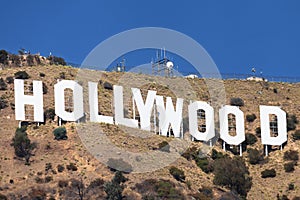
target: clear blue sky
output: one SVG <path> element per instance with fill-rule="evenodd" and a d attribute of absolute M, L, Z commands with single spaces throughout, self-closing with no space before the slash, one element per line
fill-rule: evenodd
<path fill-rule="evenodd" d="M 106 1 L 102 0 L 84 1 L 57 0 L 49 1 L 34 0 L 30 1 L 21 1 L 11 0 L 1 2 L 0 11 L 1 22 L 0 41 L 0 48 L 15 53 L 22 47 L 29 49 L 32 53 L 39 52 L 43 55 L 49 55 L 50 50 L 54 55 L 64 57 L 66 61 L 80 64 L 90 51 L 100 42 L 115 34 L 132 28 L 153 26 L 169 28 L 186 34 L 196 40 L 206 49 L 222 72 L 227 73 L 249 73 L 252 65 L 267 75 L 282 76 L 300 76 L 300 1 L 296 0 L 253 0 L 249 1 L 233 0 L 195 0 L 185 1 L 154 0 L 148 1 L 134 0 L 118 0 Z"/>

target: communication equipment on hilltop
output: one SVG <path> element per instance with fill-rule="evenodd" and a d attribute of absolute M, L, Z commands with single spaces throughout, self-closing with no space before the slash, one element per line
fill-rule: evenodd
<path fill-rule="evenodd" d="M 152 74 L 155 75 L 160 75 L 168 77 L 172 77 L 174 75 L 173 71 L 174 67 L 174 63 L 166 57 L 166 52 L 165 48 L 163 51 L 161 48 L 161 52 L 157 51 L 156 58 L 156 60 L 151 62 L 152 66 Z"/>
<path fill-rule="evenodd" d="M 119 72 L 125 72 L 125 61 L 127 61 L 123 58 L 121 62 L 116 64 L 118 65 L 116 67 L 115 65 L 114 71 Z"/>
<path fill-rule="evenodd" d="M 251 69 L 251 71 L 253 74 L 253 76 L 255 76 L 256 70 L 254 67 Z"/>

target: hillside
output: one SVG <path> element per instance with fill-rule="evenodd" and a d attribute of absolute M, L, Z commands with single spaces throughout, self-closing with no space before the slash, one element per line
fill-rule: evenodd
<path fill-rule="evenodd" d="M 99 76 L 99 105 L 101 114 L 112 116 L 112 91 L 105 84 L 111 85 L 120 84 L 130 87 L 132 80 L 142 83 L 140 87 L 144 92 L 149 89 L 156 90 L 159 95 L 174 97 L 183 94 L 188 90 L 188 96 L 183 96 L 187 100 L 217 101 L 220 99 L 210 99 L 211 94 L 208 90 L 203 79 L 193 79 L 175 78 L 169 83 L 167 79 L 140 74 L 108 72 L 96 72 L 86 73 L 72 67 L 56 65 L 28 66 L 28 67 L 7 68 L 0 71 L 0 76 L 8 87 L 0 91 L 1 100 L 7 101 L 7 107 L 1 109 L 0 123 L 1 125 L 0 150 L 0 194 L 4 195 L 9 199 L 79 199 L 78 186 L 70 184 L 76 180 L 83 184 L 86 192 L 83 199 L 105 199 L 106 194 L 103 187 L 103 182 L 109 182 L 114 176 L 115 172 L 95 158 L 82 143 L 77 131 L 86 124 L 65 123 L 68 140 L 54 140 L 53 131 L 57 127 L 57 121 L 48 119 L 45 124 L 38 126 L 33 123 L 28 125 L 27 130 L 29 139 L 37 143 L 37 148 L 33 150 L 34 155 L 30 159 L 30 165 L 24 165 L 24 159 L 15 156 L 14 149 L 11 145 L 18 123 L 15 119 L 14 110 L 14 90 L 13 83 L 7 83 L 7 77 L 13 77 L 17 71 L 26 71 L 30 77 L 27 81 L 40 80 L 48 87 L 47 92 L 44 96 L 44 111 L 54 107 L 54 85 L 58 79 L 80 80 L 90 76 Z M 140 173 L 128 173 L 123 175 L 128 179 L 124 184 L 123 197 L 127 199 L 163 199 L 165 194 L 169 193 L 168 199 L 193 199 L 225 199 L 234 199 L 228 187 L 214 184 L 214 173 L 205 173 L 194 160 L 181 156 L 170 165 L 150 172 Z M 231 98 L 240 97 L 244 102 L 244 106 L 239 107 L 245 114 L 245 132 L 254 134 L 257 140 L 254 144 L 248 145 L 246 149 L 255 148 L 262 152 L 264 148 L 260 139 L 256 134 L 256 129 L 260 127 L 259 114 L 259 105 L 270 105 L 279 106 L 290 116 L 294 115 L 300 120 L 300 83 L 288 83 L 262 82 L 239 80 L 224 80 L 225 96 L 225 104 L 230 105 Z M 288 132 L 288 141 L 282 151 L 276 147 L 270 150 L 269 156 L 254 165 L 249 163 L 249 154 L 247 150 L 243 150 L 243 158 L 252 178 L 252 185 L 246 199 L 275 199 L 284 195 L 291 199 L 297 196 L 300 197 L 300 166 L 294 165 L 295 171 L 285 173 L 284 164 L 289 161 L 284 160 L 284 153 L 293 150 L 299 152 L 300 140 L 294 140 L 292 135 L 300 126 L 296 123 L 296 127 Z M 115 146 L 130 152 L 145 152 L 159 149 L 161 144 L 164 140 L 169 143 L 177 139 L 151 134 L 139 130 L 129 129 L 114 125 L 97 124 Z M 198 149 L 212 161 L 212 148 L 232 158 L 234 150 L 223 152 L 220 140 L 211 148 L 201 142 L 191 142 L 188 150 Z M 168 172 L 172 165 L 185 172 L 185 181 L 178 181 Z M 276 169 L 276 176 L 272 178 L 262 178 L 261 173 L 264 169 Z M 133 116 L 130 101 L 125 107 L 128 118 Z M 252 122 L 246 121 L 246 116 L 254 113 L 257 118 Z M 56 166 L 63 165 L 65 169 L 61 173 Z M 159 192 L 153 191 L 155 187 L 160 189 Z M 190 90 L 186 88 L 185 84 L 189 84 Z M 291 184 L 295 185 L 293 189 L 289 188 Z M 174 91 L 183 92 L 176 95 Z M 147 84 L 141 81 L 148 80 Z M 160 84 L 162 79 L 164 84 Z M 216 88 L 217 93 L 220 88 Z M 72 163 L 77 167 L 72 167 Z"/>

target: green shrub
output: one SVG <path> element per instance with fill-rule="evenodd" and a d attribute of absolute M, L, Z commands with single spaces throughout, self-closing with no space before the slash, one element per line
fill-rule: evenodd
<path fill-rule="evenodd" d="M 155 189 L 158 195 L 159 199 L 183 199 L 183 195 L 177 190 L 176 189 L 174 184 L 169 181 L 165 180 L 160 180 L 156 183 L 155 188 Z"/>
<path fill-rule="evenodd" d="M 40 178 L 41 177 L 36 177 L 35 180 L 35 182 L 39 184 L 44 183 L 44 179 Z"/>
<path fill-rule="evenodd" d="M 123 176 L 122 172 L 118 171 L 117 171 L 111 181 L 104 184 L 104 190 L 106 193 L 107 194 L 106 199 L 110 200 L 114 200 L 123 199 L 122 194 L 124 187 L 124 186 L 120 184 L 123 183 L 127 181 L 127 179 Z"/>
<path fill-rule="evenodd" d="M 202 171 L 206 172 L 204 173 L 209 173 L 213 171 L 213 167 L 211 163 L 209 162 L 208 158 L 199 158 L 195 160 L 198 167 L 200 167 Z"/>
<path fill-rule="evenodd" d="M 212 149 L 211 159 L 212 158 L 214 160 L 219 159 L 224 157 L 224 154 L 220 152 L 216 151 L 218 150 Z"/>
<path fill-rule="evenodd" d="M 66 65 L 66 63 L 64 59 L 64 58 L 53 56 L 49 56 L 47 59 L 49 60 L 51 65 L 54 65 L 52 64 L 57 65 Z"/>
<path fill-rule="evenodd" d="M 7 86 L 4 80 L 2 79 L 4 78 L 0 78 L 0 90 L 6 90 L 7 88 Z"/>
<path fill-rule="evenodd" d="M 0 49 L 0 63 L 4 64 L 4 65 L 8 64 L 8 57 L 9 53 L 6 51 L 2 49 L 1 51 Z"/>
<path fill-rule="evenodd" d="M 276 172 L 275 169 L 271 168 L 273 169 L 267 169 L 261 172 L 261 177 L 264 178 L 270 178 L 268 177 L 272 178 L 276 176 Z"/>
<path fill-rule="evenodd" d="M 44 73 L 40 72 L 39 75 L 41 77 L 45 77 L 46 75 Z"/>
<path fill-rule="evenodd" d="M 257 139 L 255 135 L 250 133 L 249 133 L 245 135 L 246 139 L 246 141 L 245 141 L 247 145 L 252 145 L 256 143 L 257 141 Z"/>
<path fill-rule="evenodd" d="M 47 85 L 43 82 L 42 84 L 42 88 L 43 94 L 47 94 L 48 90 L 48 89 Z"/>
<path fill-rule="evenodd" d="M 96 180 L 91 181 L 88 187 L 88 191 L 89 190 L 96 188 L 102 187 L 104 184 L 105 183 L 103 179 L 99 178 L 94 179 Z"/>
<path fill-rule="evenodd" d="M 298 161 L 299 159 L 298 151 L 292 150 L 288 150 L 290 151 L 286 151 L 284 154 L 284 160 Z"/>
<path fill-rule="evenodd" d="M 179 169 L 176 167 L 172 166 L 169 170 L 170 174 L 178 181 L 179 181 L 183 182 L 185 179 L 185 175 L 183 170 Z"/>
<path fill-rule="evenodd" d="M 213 182 L 214 184 L 228 187 L 231 190 L 237 193 L 243 197 L 246 197 L 252 185 L 252 181 L 247 167 L 244 162 L 240 157 L 235 157 L 232 159 L 228 157 L 226 157 L 219 159 L 215 160 L 213 173 L 215 174 Z"/>
<path fill-rule="evenodd" d="M 55 140 L 65 140 L 69 137 L 67 137 L 67 132 L 65 127 L 59 127 L 55 129 L 54 129 L 53 133 L 55 137 Z"/>
<path fill-rule="evenodd" d="M 250 114 L 246 115 L 246 118 L 247 122 L 255 122 L 253 121 L 257 118 L 255 114 Z"/>
<path fill-rule="evenodd" d="M 259 127 L 258 126 L 255 130 L 256 136 L 260 138 L 261 136 L 261 128 Z"/>
<path fill-rule="evenodd" d="M 16 128 L 16 132 L 26 132 L 27 130 L 27 124 L 24 125 L 23 125 L 19 128 L 20 127 Z"/>
<path fill-rule="evenodd" d="M 104 82 L 103 86 L 105 90 L 106 89 L 109 90 L 113 90 L 113 85 L 112 84 L 108 82 Z"/>
<path fill-rule="evenodd" d="M 300 130 L 296 130 L 292 135 L 293 139 L 296 140 L 300 140 Z"/>
<path fill-rule="evenodd" d="M 62 79 L 66 79 L 66 77 L 65 72 L 60 72 L 59 74 L 59 78 Z"/>
<path fill-rule="evenodd" d="M 297 117 L 294 115 L 288 115 L 287 113 L 287 131 L 295 130 L 296 129 L 296 125 L 298 122 Z"/>
<path fill-rule="evenodd" d="M 189 161 L 190 161 L 197 158 L 198 156 L 198 152 L 199 152 L 196 147 L 191 147 L 187 149 L 181 156 L 188 160 Z"/>
<path fill-rule="evenodd" d="M 289 183 L 288 188 L 288 190 L 294 190 L 295 188 L 295 187 L 294 183 Z"/>
<path fill-rule="evenodd" d="M 142 199 L 144 200 L 148 200 L 165 199 L 181 200 L 185 199 L 183 195 L 180 191 L 181 190 L 177 190 L 174 183 L 168 180 L 165 180 L 147 179 L 142 182 L 136 184 L 134 189 L 142 195 Z"/>
<path fill-rule="evenodd" d="M 45 170 L 46 172 L 50 170 L 52 170 L 52 164 L 50 163 L 46 163 L 45 166 Z"/>
<path fill-rule="evenodd" d="M 208 173 L 212 171 L 213 170 L 213 166 L 212 165 L 209 161 L 207 157 L 202 157 L 200 156 L 200 152 L 196 147 L 193 147 L 189 148 L 181 155 L 185 158 L 190 161 L 193 160 L 195 160 L 196 163 L 198 167 L 199 167 L 206 173 Z M 220 157 L 220 154 L 219 155 Z"/>
<path fill-rule="evenodd" d="M 73 163 L 70 163 L 70 164 L 66 166 L 67 170 L 76 171 L 78 170 L 77 166 Z"/>
<path fill-rule="evenodd" d="M 248 153 L 249 163 L 255 165 L 253 164 L 258 164 L 262 159 L 263 161 L 263 156 L 261 152 L 259 150 L 255 149 L 248 149 L 247 151 Z"/>
<path fill-rule="evenodd" d="M 124 188 L 120 185 L 113 182 L 108 182 L 104 184 L 104 190 L 107 195 L 106 198 L 108 200 L 119 200 L 123 199 L 122 194 Z"/>
<path fill-rule="evenodd" d="M 284 164 L 284 168 L 285 172 L 293 172 L 295 169 L 294 170 L 295 162 L 292 161 Z"/>
<path fill-rule="evenodd" d="M 68 186 L 68 181 L 64 180 L 59 180 L 58 183 L 58 187 L 63 188 Z"/>
<path fill-rule="evenodd" d="M 204 200 L 209 200 L 213 199 L 213 192 L 212 188 L 204 186 L 201 186 L 203 187 L 198 190 L 198 193 L 195 194 L 197 195 L 192 195 L 195 199 Z"/>
<path fill-rule="evenodd" d="M 6 96 L 1 96 L 0 99 L 0 109 L 4 109 L 4 108 L 8 107 L 8 103 L 5 97 Z"/>
<path fill-rule="evenodd" d="M 14 78 L 11 76 L 7 77 L 6 76 L 6 81 L 9 85 L 10 84 L 14 82 Z"/>
<path fill-rule="evenodd" d="M 62 172 L 64 171 L 65 167 L 63 165 L 59 164 L 57 166 L 57 171 L 61 173 Z"/>
<path fill-rule="evenodd" d="M 123 174 L 121 171 L 116 171 L 116 172 L 112 180 L 114 182 L 120 184 L 126 182 L 128 180 Z"/>
<path fill-rule="evenodd" d="M 47 183 L 51 182 L 53 179 L 53 177 L 51 176 L 47 176 L 46 175 L 45 180 L 44 182 Z"/>
<path fill-rule="evenodd" d="M 242 99 L 238 97 L 239 98 L 231 98 L 230 101 L 230 105 L 235 106 L 244 106 L 244 102 L 243 99 Z"/>
<path fill-rule="evenodd" d="M 12 144 L 11 144 L 14 148 L 16 157 L 25 158 L 25 164 L 29 164 L 29 160 L 32 155 L 32 151 L 36 148 L 36 144 L 31 142 L 27 135 L 28 134 L 24 131 L 20 131 L 20 129 L 17 129 L 14 137 L 12 140 Z"/>
<path fill-rule="evenodd" d="M 26 79 L 30 78 L 26 71 L 19 71 L 14 74 L 16 80 L 17 79 Z"/>
<path fill-rule="evenodd" d="M 283 194 L 281 197 L 278 193 L 277 196 L 277 200 L 288 200 L 290 199 L 286 196 L 288 195 Z"/>

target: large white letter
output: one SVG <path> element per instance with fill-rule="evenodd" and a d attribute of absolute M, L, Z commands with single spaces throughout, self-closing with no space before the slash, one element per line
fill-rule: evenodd
<path fill-rule="evenodd" d="M 222 140 L 229 144 L 234 145 L 238 145 L 242 143 L 245 139 L 244 119 L 244 115 L 242 111 L 236 106 L 230 106 L 226 105 L 219 110 L 220 124 L 220 136 Z M 232 114 L 235 115 L 236 123 L 236 134 L 235 136 L 231 136 L 229 133 L 228 128 L 228 114 Z"/>
<path fill-rule="evenodd" d="M 134 119 L 132 119 L 124 118 L 123 93 L 123 88 L 124 87 L 115 85 L 113 86 L 114 92 L 114 98 L 115 116 L 115 124 L 118 125 L 123 125 L 134 128 L 138 128 L 138 121 Z"/>
<path fill-rule="evenodd" d="M 167 97 L 166 103 L 166 107 L 165 109 L 163 98 L 163 96 L 156 95 L 156 102 L 157 110 L 159 114 L 159 129 L 161 130 L 161 134 L 165 136 L 167 136 L 167 134 L 170 123 L 175 137 L 180 137 L 180 130 L 182 119 L 182 115 L 183 99 L 179 98 L 177 98 L 176 106 L 176 110 L 175 112 L 171 97 Z"/>
<path fill-rule="evenodd" d="M 75 121 L 83 117 L 84 116 L 83 101 L 83 88 L 77 82 L 70 80 L 62 80 L 54 85 L 55 103 L 55 113 L 64 120 L 67 121 Z M 72 112 L 67 112 L 65 109 L 65 97 L 64 92 L 66 88 L 73 90 L 73 107 L 74 107 Z"/>
<path fill-rule="evenodd" d="M 90 121 L 93 122 L 102 122 L 106 123 L 113 124 L 113 117 L 109 116 L 99 115 L 98 112 L 98 94 L 97 83 L 93 82 L 88 82 L 89 92 L 89 99 L 90 117 Z"/>
<path fill-rule="evenodd" d="M 286 118 L 286 113 L 278 107 L 274 106 L 260 106 L 261 136 L 262 144 L 269 145 L 280 145 L 287 141 L 287 137 Z M 273 114 L 277 116 L 278 132 L 278 136 L 276 137 L 271 137 L 270 130 L 270 120 L 268 115 Z"/>
<path fill-rule="evenodd" d="M 154 91 L 148 90 L 148 92 L 145 104 L 144 105 L 143 99 L 141 94 L 140 89 L 135 88 L 131 88 L 133 95 L 134 100 L 137 106 L 138 111 L 140 115 L 140 121 L 141 129 L 150 131 L 150 122 L 151 112 L 153 108 L 155 98 L 156 94 L 156 91 Z"/>
<path fill-rule="evenodd" d="M 33 96 L 25 95 L 24 94 L 24 80 L 16 79 L 14 80 L 15 100 L 15 112 L 16 120 L 25 120 L 25 104 L 32 105 L 34 106 L 34 121 L 37 122 L 44 122 L 43 107 L 43 96 L 42 81 L 33 81 Z"/>
<path fill-rule="evenodd" d="M 188 106 L 189 118 L 189 130 L 191 135 L 198 140 L 204 141 L 208 141 L 215 136 L 214 116 L 214 112 L 212 107 L 208 104 L 205 102 L 199 101 L 197 101 L 192 103 Z M 200 108 L 201 109 L 205 111 L 206 132 L 200 132 L 198 129 L 198 119 L 197 112 Z"/>

